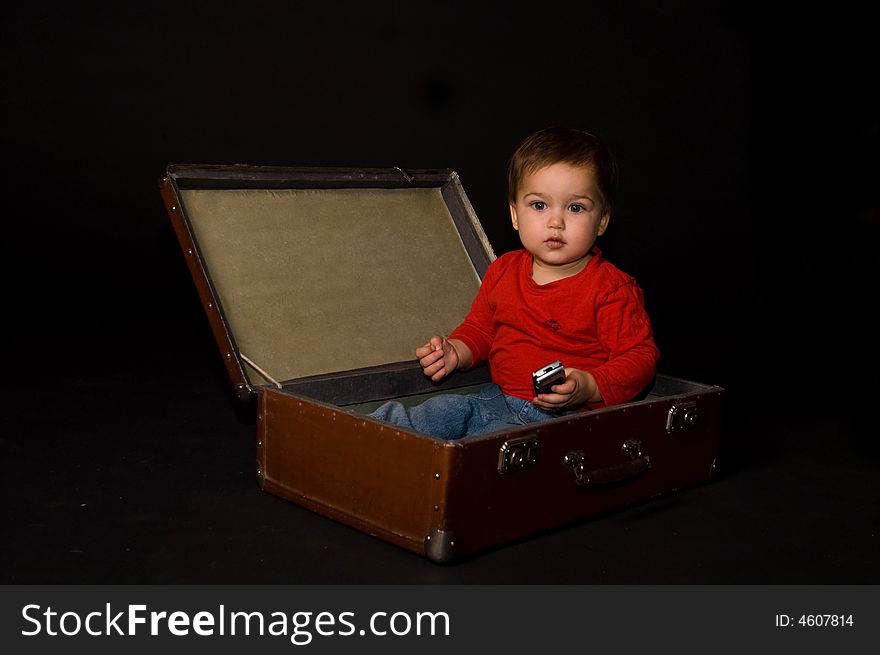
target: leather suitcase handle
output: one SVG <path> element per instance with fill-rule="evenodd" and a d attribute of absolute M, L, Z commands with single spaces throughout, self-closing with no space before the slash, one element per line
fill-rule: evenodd
<path fill-rule="evenodd" d="M 640 443 L 636 441 L 626 441 L 621 449 L 631 459 L 620 464 L 598 469 L 586 470 L 584 462 L 585 457 L 583 451 L 579 450 L 567 453 L 564 458 L 565 465 L 572 469 L 575 479 L 575 484 L 580 487 L 591 488 L 600 488 L 623 483 L 640 476 L 651 468 L 651 462 L 650 457 L 641 453 Z"/>

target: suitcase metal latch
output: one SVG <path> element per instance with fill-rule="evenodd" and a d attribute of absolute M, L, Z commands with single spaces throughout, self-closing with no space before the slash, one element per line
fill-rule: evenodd
<path fill-rule="evenodd" d="M 498 474 L 505 474 L 510 472 L 524 470 L 532 466 L 536 463 L 537 459 L 538 437 L 533 434 L 506 441 L 500 448 L 498 462 Z"/>
<path fill-rule="evenodd" d="M 680 403 L 671 406 L 668 413 L 666 428 L 667 433 L 689 430 L 695 426 L 698 416 L 697 402 L 691 400 L 690 402 Z"/>

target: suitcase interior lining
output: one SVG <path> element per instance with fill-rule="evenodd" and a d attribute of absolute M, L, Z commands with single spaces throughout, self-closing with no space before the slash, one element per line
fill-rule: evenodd
<path fill-rule="evenodd" d="M 438 331 L 450 331 L 464 318 L 481 280 L 440 188 L 429 188 L 233 189 L 181 189 L 180 194 L 201 260 L 212 264 L 208 276 L 230 333 L 235 335 L 235 348 L 277 381 L 323 374 L 340 369 L 358 369 L 412 357 L 412 344 Z M 269 382 L 255 367 L 244 367 L 251 384 Z"/>
<path fill-rule="evenodd" d="M 336 406 L 355 413 L 368 414 L 388 400 L 397 400 L 409 407 L 424 401 L 435 395 L 447 393 L 466 394 L 476 391 L 491 381 L 487 365 L 482 365 L 470 371 L 460 372 L 444 383 L 434 384 L 425 378 L 416 362 L 403 362 L 396 365 L 384 366 L 365 371 L 352 371 L 287 382 L 283 386 L 284 391 Z M 672 397 L 694 395 L 712 388 L 704 384 L 658 374 L 653 383 L 638 397 L 626 405 Z"/>
<path fill-rule="evenodd" d="M 286 381 L 282 386 L 282 391 L 312 399 L 319 402 L 336 406 L 360 413 L 368 413 L 387 400 L 396 399 L 407 404 L 414 404 L 438 393 L 466 393 L 479 388 L 491 381 L 488 368 L 484 363 L 468 371 L 463 371 L 441 383 L 433 383 L 423 375 L 421 367 L 415 360 L 386 365 Z"/>

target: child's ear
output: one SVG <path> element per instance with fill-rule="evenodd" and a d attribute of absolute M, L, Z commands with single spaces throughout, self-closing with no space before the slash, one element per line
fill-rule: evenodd
<path fill-rule="evenodd" d="M 510 204 L 510 209 L 511 219 L 514 230 L 518 231 L 518 220 L 515 205 Z"/>
<path fill-rule="evenodd" d="M 611 215 L 609 211 L 605 211 L 600 220 L 598 231 L 598 235 L 602 235 L 606 230 L 610 221 Z"/>

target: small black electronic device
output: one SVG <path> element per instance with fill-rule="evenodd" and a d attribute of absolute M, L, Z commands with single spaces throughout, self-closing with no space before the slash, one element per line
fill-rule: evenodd
<path fill-rule="evenodd" d="M 543 393 L 552 393 L 551 386 L 564 382 L 565 378 L 565 374 L 564 367 L 561 362 L 557 360 L 532 373 L 533 384 L 536 395 Z"/>

